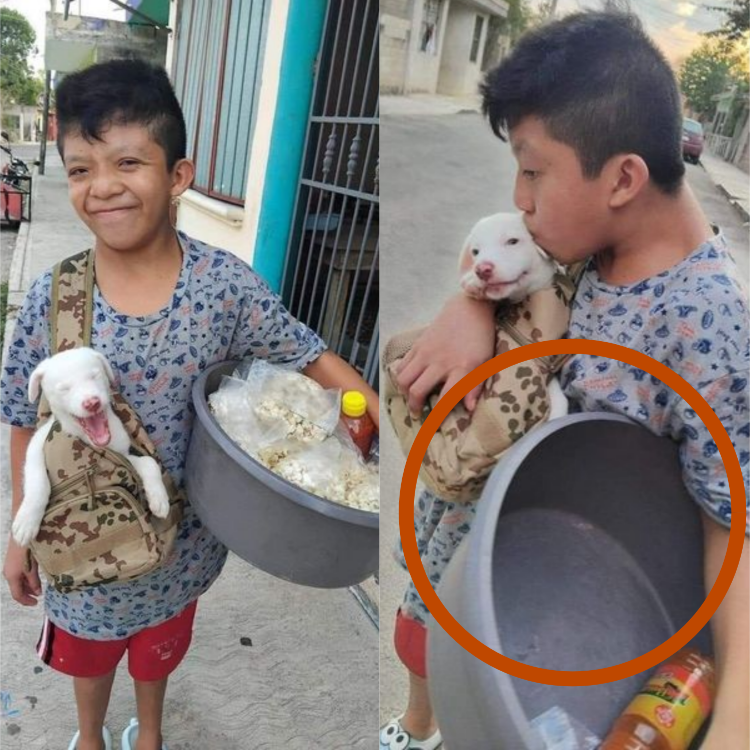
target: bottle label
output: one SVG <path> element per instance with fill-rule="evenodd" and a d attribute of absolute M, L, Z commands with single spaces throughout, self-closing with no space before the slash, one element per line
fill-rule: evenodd
<path fill-rule="evenodd" d="M 641 690 L 625 712 L 641 716 L 660 730 L 675 750 L 686 749 L 711 710 L 711 698 L 705 684 L 694 676 L 690 670 L 678 665 L 667 664 L 662 667 Z"/>

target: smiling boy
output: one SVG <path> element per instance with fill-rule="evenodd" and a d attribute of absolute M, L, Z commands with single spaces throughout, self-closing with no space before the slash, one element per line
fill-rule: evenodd
<path fill-rule="evenodd" d="M 72 207 L 95 236 L 92 347 L 105 356 L 115 373 L 116 387 L 137 414 L 176 484 L 181 485 L 194 414 L 190 397 L 192 385 L 202 370 L 216 362 L 256 357 L 301 370 L 324 386 L 364 391 L 371 416 L 378 423 L 377 395 L 350 366 L 328 351 L 318 335 L 287 313 L 279 298 L 240 258 L 175 231 L 170 219 L 170 205 L 191 186 L 195 165 L 187 158 L 184 118 L 165 71 L 139 60 L 114 60 L 67 76 L 57 90 L 58 148 L 66 170 Z M 49 586 L 44 593 L 45 621 L 37 651 L 47 665 L 73 678 L 79 726 L 68 750 L 109 750 L 113 740 L 104 723 L 116 668 L 126 650 L 135 691 L 138 715 L 122 733 L 122 750 L 159 750 L 163 748 L 162 723 L 167 680 L 188 651 L 197 601 L 221 573 L 228 551 L 198 519 L 187 498 L 173 553 L 157 570 L 130 581 L 115 582 L 65 594 Z M 51 271 L 36 279 L 27 295 L 5 359 L 2 376 L 2 419 L 11 425 L 11 461 L 14 514 L 22 500 L 21 478 L 24 457 L 36 420 L 36 406 L 28 400 L 28 378 L 38 363 L 50 354 Z M 3 571 L 14 600 L 25 606 L 35 605 L 42 591 L 36 565 L 26 569 L 26 551 L 10 538 Z"/>
<path fill-rule="evenodd" d="M 536 242 L 563 265 L 590 258 L 572 306 L 569 337 L 613 342 L 641 351 L 675 370 L 707 399 L 734 443 L 747 486 L 750 461 L 750 408 L 748 404 L 750 341 L 747 290 L 722 239 L 715 234 L 686 182 L 681 150 L 681 104 L 674 75 L 635 17 L 623 13 L 579 13 L 546 25 L 522 38 L 509 56 L 486 79 L 482 89 L 484 111 L 496 135 L 509 140 L 518 166 L 513 198 Z M 631 366 L 588 355 L 574 355 L 562 370 L 562 384 L 573 410 L 604 410 L 624 415 L 679 443 L 684 484 L 703 511 L 706 588 L 712 588 L 726 552 L 731 512 L 728 487 L 721 458 L 705 426 L 684 401 L 659 382 Z M 444 391 L 494 354 L 494 312 L 490 305 L 458 297 L 450 301 L 406 359 L 397 379 L 413 410 L 419 411 L 426 396 L 442 383 Z M 701 750 L 725 750 L 748 747 L 750 563 L 747 540 L 730 590 L 712 620 L 719 686 L 711 727 Z M 411 704 L 400 725 L 415 737 L 412 748 L 436 731 L 426 685 L 412 680 Z M 472 409 L 479 389 L 475 389 L 464 401 Z"/>

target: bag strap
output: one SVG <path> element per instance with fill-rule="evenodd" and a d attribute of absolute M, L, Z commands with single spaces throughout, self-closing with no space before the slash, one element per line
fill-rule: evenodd
<path fill-rule="evenodd" d="M 566 307 L 570 306 L 577 291 L 580 280 L 587 265 L 588 261 L 581 261 L 566 267 L 560 266 L 554 277 L 552 282 L 558 297 Z M 551 376 L 559 372 L 572 355 L 566 353 L 555 355 L 551 355 L 538 358 L 542 364 L 546 373 Z M 497 324 L 521 347 L 535 342 L 512 324 L 501 318 Z"/>
<path fill-rule="evenodd" d="M 83 346 L 90 346 L 93 317 L 94 275 L 94 251 L 90 249 L 64 259 L 54 267 L 52 277 L 50 323 L 50 347 L 53 354 Z M 129 434 L 136 452 L 153 457 L 161 465 L 156 449 L 136 413 L 119 392 L 112 392 L 112 406 L 115 413 L 121 420 Z M 41 399 L 38 415 L 40 420 L 49 418 L 51 414 L 45 398 Z"/>

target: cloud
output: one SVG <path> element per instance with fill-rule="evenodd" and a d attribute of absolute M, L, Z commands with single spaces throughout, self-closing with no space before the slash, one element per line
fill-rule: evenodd
<path fill-rule="evenodd" d="M 682 60 L 704 41 L 704 37 L 698 32 L 687 28 L 685 20 L 674 24 L 665 30 L 652 33 L 652 37 L 669 61 L 673 63 Z"/>
<path fill-rule="evenodd" d="M 688 2 L 679 2 L 676 11 L 678 15 L 686 17 L 692 17 L 697 10 L 697 6 L 692 3 Z"/>

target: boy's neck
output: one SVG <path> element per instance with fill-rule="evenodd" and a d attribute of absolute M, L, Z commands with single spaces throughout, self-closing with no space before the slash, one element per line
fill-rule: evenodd
<path fill-rule="evenodd" d="M 684 184 L 677 196 L 667 196 L 654 189 L 627 209 L 630 215 L 623 220 L 623 232 L 618 242 L 610 248 L 598 253 L 596 260 L 599 276 L 606 283 L 614 285 L 630 285 L 654 276 L 673 267 L 687 257 L 704 242 L 713 236 L 713 231 L 700 206 L 688 185 Z"/>
<path fill-rule="evenodd" d="M 113 248 L 98 240 L 95 246 L 95 270 L 96 284 L 107 303 L 120 314 L 135 316 L 147 316 L 164 308 L 171 299 L 182 268 L 182 250 L 175 230 L 168 225 L 142 246 L 125 249 Z"/>
<path fill-rule="evenodd" d="M 134 279 L 145 275 L 152 276 L 164 270 L 173 268 L 176 262 L 181 264 L 181 247 L 175 230 L 169 225 L 164 226 L 140 246 L 123 249 L 112 248 L 98 238 L 95 245 L 96 267 L 101 270 L 116 273 L 124 278 L 130 277 Z"/>

